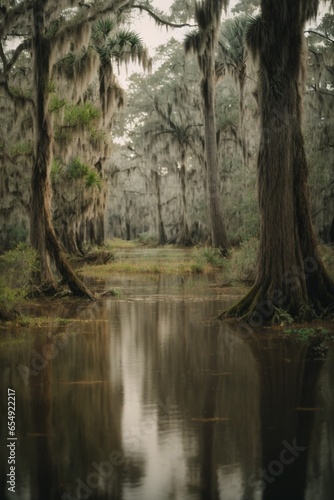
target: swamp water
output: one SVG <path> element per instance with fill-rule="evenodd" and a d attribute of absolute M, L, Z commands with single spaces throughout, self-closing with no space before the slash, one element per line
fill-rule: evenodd
<path fill-rule="evenodd" d="M 1 404 L 0 499 L 7 500 L 248 500 L 331 500 L 334 496 L 334 344 L 311 345 L 275 332 L 258 334 L 214 320 L 219 312 L 236 298 L 211 285 L 209 277 L 187 277 L 113 277 L 113 282 L 90 282 L 101 290 L 115 285 L 121 292 L 121 297 L 102 299 L 93 304 L 71 300 L 66 304 L 52 302 L 38 310 L 39 314 L 76 319 L 67 325 L 34 329 L 27 327 L 1 334 L 0 354 L 1 378 Z M 7 388 L 15 389 L 15 437 L 15 493 L 8 491 Z"/>

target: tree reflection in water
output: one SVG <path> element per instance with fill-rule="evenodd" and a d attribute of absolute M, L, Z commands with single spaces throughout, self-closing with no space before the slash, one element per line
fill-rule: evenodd
<path fill-rule="evenodd" d="M 254 334 L 243 340 L 231 325 L 214 321 L 221 308 L 221 298 L 216 291 L 199 282 L 160 277 L 135 282 L 137 293 L 118 299 L 105 299 L 75 312 L 79 322 L 56 328 L 48 328 L 15 333 L 23 342 L 6 343 L 0 351 L 0 362 L 4 369 L 1 385 L 1 422 L 5 429 L 7 387 L 14 387 L 17 399 L 17 498 L 42 500 L 88 498 L 92 500 L 193 500 L 328 499 L 333 489 L 333 434 L 334 406 L 331 388 L 333 381 L 333 347 L 329 349 L 328 359 L 316 360 L 314 348 L 274 334 Z M 58 349 L 41 370 L 29 377 L 29 384 L 25 385 L 17 369 L 20 364 L 32 368 L 32 356 L 43 351 L 46 344 L 58 342 Z M 279 461 L 285 443 L 306 447 L 294 461 L 273 478 L 273 473 L 281 468 Z M 52 314 L 70 316 L 74 312 L 61 305 L 53 306 Z M 10 499 L 2 478 L 0 498 Z M 108 463 L 113 466 L 112 473 L 103 475 Z M 1 449 L 1 464 L 6 465 L 5 450 Z M 103 474 L 97 484 L 97 470 Z M 283 456 L 292 458 L 291 452 Z"/>

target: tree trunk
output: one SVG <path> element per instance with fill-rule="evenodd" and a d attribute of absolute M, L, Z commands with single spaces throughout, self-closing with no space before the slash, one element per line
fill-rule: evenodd
<path fill-rule="evenodd" d="M 247 169 L 248 165 L 249 156 L 248 151 L 247 136 L 245 127 L 244 123 L 245 113 L 245 94 L 246 72 L 246 68 L 245 66 L 240 70 L 239 79 L 239 116 L 240 138 L 241 146 L 244 165 Z"/>
<path fill-rule="evenodd" d="M 300 2 L 289 3 L 285 0 L 283 5 L 267 0 L 262 0 L 263 24 L 270 35 L 261 48 L 259 61 L 260 65 L 260 76 L 261 143 L 258 161 L 258 182 L 260 217 L 260 247 L 258 261 L 257 278 L 255 284 L 246 297 L 222 315 L 223 317 L 238 316 L 245 317 L 255 326 L 278 319 L 282 309 L 295 319 L 306 320 L 324 314 L 326 308 L 333 305 L 334 297 L 334 284 L 325 271 L 317 250 L 317 244 L 311 220 L 307 179 L 307 167 L 301 127 L 301 96 L 303 68 L 303 31 L 302 6 Z"/>
<path fill-rule="evenodd" d="M 157 206 L 158 222 L 159 244 L 161 245 L 165 245 L 167 241 L 167 238 L 165 230 L 164 225 L 162 214 L 161 190 L 160 183 L 160 175 L 155 170 L 153 173 L 154 177 L 157 199 Z"/>
<path fill-rule="evenodd" d="M 50 255 L 54 260 L 57 268 L 64 280 L 75 295 L 85 296 L 90 298 L 94 298 L 90 292 L 74 273 L 67 261 L 53 228 L 51 210 L 51 190 L 50 173 L 52 157 L 52 129 L 48 109 L 48 85 L 51 79 L 52 53 L 50 41 L 45 37 L 45 0 L 36 0 L 33 5 L 33 17 L 34 33 L 33 40 L 34 62 L 34 85 L 35 97 L 34 124 L 34 159 L 31 186 L 32 186 L 31 205 L 31 243 L 38 253 L 41 267 L 38 278 L 44 292 L 53 293 L 58 289 L 50 265 Z"/>
<path fill-rule="evenodd" d="M 179 172 L 180 179 L 180 183 L 181 191 L 180 190 L 181 198 L 181 228 L 177 235 L 168 242 L 182 246 L 193 246 L 193 241 L 191 237 L 187 219 L 187 211 L 186 188 L 186 175 L 185 158 L 185 154 L 183 151 L 181 159 L 181 164 Z"/>
<path fill-rule="evenodd" d="M 218 156 L 216 134 L 215 102 L 214 93 L 214 60 L 215 40 L 211 39 L 207 44 L 206 50 L 201 58 L 200 65 L 202 69 L 202 75 L 201 90 L 203 102 L 205 137 L 206 163 L 207 173 L 207 192 L 209 203 L 209 210 L 212 246 L 219 248 L 226 253 L 230 248 L 230 244 L 228 240 L 222 213 L 220 197 L 220 184 L 218 164 Z"/>

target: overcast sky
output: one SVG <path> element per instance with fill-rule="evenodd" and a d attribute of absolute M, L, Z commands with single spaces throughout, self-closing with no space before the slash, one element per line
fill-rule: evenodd
<path fill-rule="evenodd" d="M 140 14 L 138 12 L 135 17 L 137 18 L 134 29 L 140 34 L 144 42 L 147 47 L 153 49 L 157 46 L 166 42 L 166 40 L 172 37 L 182 39 L 184 35 L 190 28 L 174 29 L 175 30 L 170 29 L 160 28 L 156 26 L 154 20 L 150 18 L 148 14 L 144 13 Z M 168 13 L 170 7 L 174 0 L 153 0 L 151 3 L 159 9 Z M 230 0 L 230 8 L 237 3 L 238 0 Z"/>
<path fill-rule="evenodd" d="M 133 14 L 133 22 L 130 27 L 135 30 L 140 36 L 143 42 L 148 48 L 151 57 L 154 56 L 154 52 L 156 47 L 165 43 L 172 37 L 182 40 L 189 29 L 188 27 L 175 29 L 168 29 L 168 31 L 163 27 L 158 27 L 153 20 L 147 13 L 143 12 L 140 14 L 139 10 Z M 121 68 L 119 78 L 121 85 L 127 88 L 127 77 L 134 72 L 142 72 L 142 68 L 137 65 L 130 64 L 126 71 L 125 68 Z M 170 5 L 173 3 L 173 0 L 152 0 L 152 4 L 159 9 L 168 13 Z M 231 9 L 239 0 L 230 0 L 228 15 Z"/>
<path fill-rule="evenodd" d="M 168 31 L 163 27 L 158 27 L 150 16 L 144 12 L 140 13 L 138 9 L 133 15 L 133 21 L 131 24 L 131 28 L 135 30 L 140 36 L 144 44 L 148 47 L 150 56 L 154 56 L 155 49 L 157 46 L 165 44 L 169 39 L 173 37 L 181 41 L 189 29 L 189 27 L 173 29 L 169 28 Z M 130 64 L 127 69 L 121 67 L 118 77 L 121 84 L 125 87 L 127 87 L 127 77 L 129 76 L 134 72 L 143 72 L 140 66 L 134 64 Z M 168 13 L 170 7 L 174 0 L 153 0 L 152 3 L 155 7 Z M 239 0 L 230 0 L 230 9 Z"/>

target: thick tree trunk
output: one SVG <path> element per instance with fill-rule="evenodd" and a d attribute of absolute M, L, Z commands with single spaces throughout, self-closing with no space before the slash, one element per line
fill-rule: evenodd
<path fill-rule="evenodd" d="M 303 68 L 303 21 L 301 17 L 302 7 L 299 2 L 282 4 L 262 0 L 263 23 L 271 37 L 261 49 L 260 58 L 260 102 L 262 122 L 262 133 L 260 150 L 258 160 L 258 182 L 261 223 L 260 228 L 260 245 L 256 283 L 246 297 L 222 315 L 223 317 L 238 316 L 247 318 L 255 327 L 276 319 L 280 320 L 280 313 L 282 309 L 296 319 L 305 320 L 324 314 L 325 310 L 334 303 L 334 284 L 325 271 L 317 250 L 317 244 L 311 220 L 307 182 L 307 167 L 301 128 L 301 88 Z"/>
<path fill-rule="evenodd" d="M 51 213 L 51 192 L 50 173 L 52 157 L 52 127 L 49 119 L 48 104 L 48 86 L 51 76 L 52 58 L 50 41 L 45 37 L 45 22 L 44 18 L 45 0 L 36 0 L 33 5 L 33 15 L 34 35 L 33 40 L 34 62 L 34 85 L 35 97 L 34 130 L 35 145 L 32 177 L 31 214 L 31 244 L 38 252 L 41 267 L 39 275 L 39 281 L 44 292 L 53 293 L 57 288 L 50 265 L 50 255 L 54 260 L 57 268 L 73 294 L 93 298 L 90 292 L 75 274 L 69 265 L 54 231 Z"/>
<path fill-rule="evenodd" d="M 230 247 L 223 218 L 221 204 L 220 182 L 218 164 L 218 156 L 216 134 L 215 104 L 214 93 L 214 52 L 215 44 L 212 40 L 210 46 L 206 51 L 200 64 L 203 73 L 201 85 L 201 90 L 203 102 L 204 112 L 205 144 L 207 177 L 207 194 L 209 202 L 209 211 L 211 231 L 211 240 L 212 246 L 219 248 L 224 252 L 228 251 Z"/>

